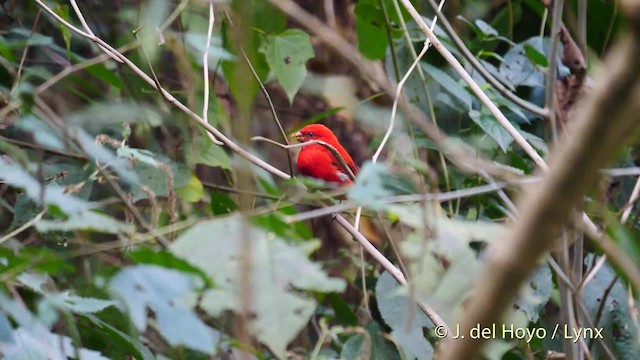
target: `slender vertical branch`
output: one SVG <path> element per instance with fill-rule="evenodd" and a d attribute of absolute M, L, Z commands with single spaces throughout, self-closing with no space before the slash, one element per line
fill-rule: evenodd
<path fill-rule="evenodd" d="M 285 144 L 289 145 L 289 139 L 280 121 L 276 111 L 272 100 L 270 95 L 255 69 L 244 49 L 242 47 L 239 49 L 242 55 L 254 78 L 259 85 L 260 89 L 268 103 L 271 114 L 274 121 L 279 130 Z M 291 177 L 294 173 L 291 152 L 288 148 L 286 151 L 287 155 L 288 164 Z M 233 27 L 233 22 L 229 14 L 225 13 L 229 22 Z"/>
<path fill-rule="evenodd" d="M 407 283 L 406 279 L 401 271 L 397 268 L 383 255 L 359 232 L 343 217 L 335 212 L 334 216 L 334 220 L 353 236 L 355 240 L 359 242 L 368 253 L 373 256 L 398 283 L 405 286 Z M 438 314 L 426 304 L 422 303 L 418 303 L 419 307 L 423 310 L 429 319 L 437 326 L 442 326 L 448 330 L 448 326 Z"/>
<path fill-rule="evenodd" d="M 545 108 L 549 111 L 550 129 L 552 136 L 553 143 L 557 143 L 557 118 L 555 108 L 555 88 L 557 76 L 558 54 L 558 47 L 560 40 L 564 0 L 553 0 L 553 3 L 551 13 L 552 24 L 551 29 L 551 40 L 549 52 L 548 66 L 546 74 L 545 89 Z"/>
<path fill-rule="evenodd" d="M 584 57 L 586 58 L 587 42 L 587 10 L 588 0 L 578 0 L 577 28 L 577 37 L 579 46 L 581 49 Z"/>
<path fill-rule="evenodd" d="M 208 64 L 209 54 L 209 50 L 211 42 L 212 34 L 215 18 L 214 6 L 213 5 L 213 0 L 209 0 L 209 20 L 207 34 L 207 38 L 204 52 L 203 57 L 203 71 L 204 83 L 203 106 L 202 117 L 204 121 L 208 123 L 209 99 L 209 90 L 210 86 L 209 81 L 209 68 Z M 225 144 L 215 138 L 214 134 L 207 132 L 208 137 L 214 144 L 219 145 L 223 145 Z"/>

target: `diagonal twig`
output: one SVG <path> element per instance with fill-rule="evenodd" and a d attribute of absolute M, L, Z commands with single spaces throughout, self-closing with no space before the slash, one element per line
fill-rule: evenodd
<path fill-rule="evenodd" d="M 267 142 L 285 149 L 289 149 L 308 146 L 309 145 L 317 144 L 322 146 L 329 150 L 339 162 L 342 168 L 352 181 L 355 181 L 356 177 L 355 175 L 344 159 L 335 147 L 323 141 L 319 140 L 310 140 L 302 143 L 294 144 L 289 144 L 285 145 L 277 142 L 273 140 L 260 136 L 255 136 L 250 139 L 253 141 L 260 141 Z"/>
<path fill-rule="evenodd" d="M 161 92 L 168 102 L 182 111 L 222 142 L 233 151 L 256 165 L 277 176 L 283 178 L 289 178 L 289 175 L 270 164 L 247 151 L 224 135 L 224 134 L 206 122 L 198 115 L 178 100 L 170 93 L 163 88 L 159 88 L 153 79 L 150 77 L 136 65 L 126 57 L 100 38 L 90 34 L 76 27 L 61 17 L 40 0 L 34 0 L 43 10 L 53 17 L 59 22 L 70 29 L 77 34 L 82 36 L 104 47 L 109 52 L 117 57 L 144 81 L 155 89 Z"/>

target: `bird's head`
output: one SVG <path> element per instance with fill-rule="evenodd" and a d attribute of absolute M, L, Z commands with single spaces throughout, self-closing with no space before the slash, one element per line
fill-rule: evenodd
<path fill-rule="evenodd" d="M 335 141 L 335 136 L 331 130 L 325 126 L 320 124 L 312 124 L 304 127 L 292 135 L 300 142 L 306 142 L 312 140 L 318 140 L 326 142 L 331 144 Z"/>

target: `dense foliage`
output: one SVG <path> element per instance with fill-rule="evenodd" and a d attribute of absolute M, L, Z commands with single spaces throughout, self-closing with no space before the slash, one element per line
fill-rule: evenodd
<path fill-rule="evenodd" d="M 235 1 L 26 1 L 0 1 L 0 353 L 4 359 L 155 359 L 257 358 L 432 359 L 446 332 L 424 309 L 433 310 L 448 326 L 451 339 L 475 287 L 486 281 L 483 269 L 490 247 L 509 246 L 508 227 L 519 219 L 514 200 L 537 182 L 535 152 L 545 157 L 570 131 L 575 98 L 589 92 L 593 74 L 614 42 L 628 31 L 616 3 L 598 0 L 566 2 L 562 37 L 551 38 L 554 4 L 532 0 L 444 3 L 444 14 L 451 24 L 432 23 L 433 7 L 426 1 L 412 1 L 424 20 L 507 121 L 505 126 L 436 48 L 430 48 L 403 84 L 403 96 L 396 112 L 395 89 L 384 81 L 400 82 L 428 39 L 401 0 L 293 1 L 323 23 L 283 10 L 290 2 L 258 0 Z M 637 301 L 626 271 L 580 234 L 580 227 L 568 223 L 556 246 L 541 260 L 505 311 L 480 356 L 489 359 L 541 359 L 559 356 L 635 359 L 640 352 Z M 280 143 L 293 143 L 288 134 L 316 121 L 331 127 L 361 168 L 353 185 L 340 187 L 296 175 L 296 152 L 253 138 L 258 135 Z M 587 194 L 582 208 L 637 268 L 640 261 L 638 207 L 633 206 L 634 173 L 613 169 Z M 633 144 L 622 146 L 612 167 L 633 170 L 637 157 Z M 363 251 L 349 227 L 335 221 L 337 211 L 350 223 L 359 222 L 362 238 L 380 251 Z M 401 285 L 377 255 L 388 258 L 407 280 Z M 580 28 L 581 11 L 588 13 L 588 28 Z M 571 334 L 577 328 L 600 330 L 596 333 Z M 388 143 L 385 134 L 393 118 L 395 125 Z M 478 63 L 497 83 L 478 71 Z M 557 95 L 549 104 L 548 91 Z M 519 140 L 532 146 L 524 151 Z M 459 37 L 467 49 L 456 46 Z"/>

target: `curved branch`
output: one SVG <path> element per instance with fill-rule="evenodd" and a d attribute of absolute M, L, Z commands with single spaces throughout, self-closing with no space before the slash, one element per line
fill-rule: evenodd
<path fill-rule="evenodd" d="M 400 270 L 397 268 L 383 255 L 359 232 L 343 217 L 335 212 L 334 214 L 334 219 L 348 232 L 353 236 L 355 240 L 359 242 L 367 252 L 368 252 L 382 265 L 389 274 L 393 276 L 398 283 L 405 286 L 407 283 L 406 279 Z M 421 302 L 417 302 L 419 307 L 432 322 L 436 326 L 447 328 L 447 333 L 450 333 L 449 328 L 442 318 L 430 307 L 426 304 Z"/>
<path fill-rule="evenodd" d="M 475 187 L 447 192 L 389 196 L 378 199 L 381 203 L 388 204 L 410 203 L 417 202 L 441 202 L 470 197 L 500 191 L 506 187 L 522 185 L 538 182 L 542 179 L 535 177 L 530 177 L 510 182 L 492 183 Z M 311 219 L 329 215 L 333 213 L 349 210 L 356 208 L 360 209 L 357 204 L 350 202 L 343 202 L 336 205 L 328 206 L 284 217 L 286 223 L 292 223 Z"/>
<path fill-rule="evenodd" d="M 209 0 L 209 20 L 206 41 L 205 50 L 203 53 L 203 71 L 204 83 L 203 106 L 202 116 L 204 121 L 208 123 L 209 99 L 209 91 L 210 87 L 209 80 L 209 66 L 208 64 L 209 52 L 215 18 L 215 15 L 213 3 L 213 0 Z M 206 132 L 208 136 L 213 143 L 217 145 L 222 145 L 224 144 L 217 139 L 210 132 Z"/>
<path fill-rule="evenodd" d="M 424 43 L 423 48 L 403 77 L 398 83 L 394 99 L 389 126 L 378 148 L 372 157 L 372 162 L 375 163 L 387 142 L 394 128 L 399 97 L 405 83 L 429 48 L 431 44 L 428 38 Z M 437 16 L 433 19 L 431 28 L 434 29 L 438 19 Z M 444 4 L 444 0 L 441 0 L 438 9 L 439 12 Z"/>
<path fill-rule="evenodd" d="M 335 147 L 323 141 L 319 140 L 310 140 L 302 143 L 294 144 L 289 144 L 285 145 L 277 142 L 273 140 L 260 136 L 255 136 L 250 139 L 253 141 L 261 141 L 269 143 L 280 147 L 285 149 L 289 149 L 308 146 L 308 145 L 317 144 L 323 146 L 329 150 L 339 162 L 342 168 L 352 181 L 355 181 L 356 177 L 352 170 L 347 164 L 345 160 Z"/>

